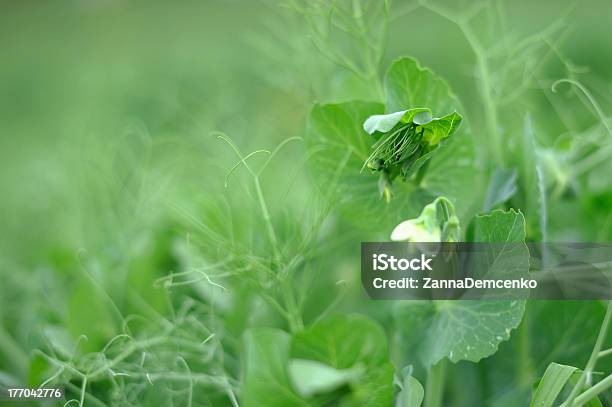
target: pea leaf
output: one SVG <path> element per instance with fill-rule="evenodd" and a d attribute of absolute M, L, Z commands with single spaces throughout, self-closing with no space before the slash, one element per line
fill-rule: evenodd
<path fill-rule="evenodd" d="M 484 192 L 483 171 L 476 159 L 474 146 L 469 123 L 463 122 L 459 131 L 431 155 L 426 173 L 419 186 L 435 196 L 444 195 L 454 202 L 461 220 L 466 221 L 474 215 L 480 208 L 475 206 L 475 198 Z M 415 59 L 404 57 L 393 62 L 385 75 L 386 111 L 396 111 L 410 107 L 423 106 L 440 115 L 465 111 L 459 99 L 455 96 L 447 82 L 430 70 L 421 66 Z"/>
<path fill-rule="evenodd" d="M 393 197 L 388 204 L 379 196 L 378 175 L 360 171 L 372 151 L 372 146 L 377 141 L 362 128 L 364 123 L 369 116 L 385 114 L 385 106 L 379 103 L 353 101 L 339 104 L 318 104 L 313 107 L 308 118 L 307 144 L 311 154 L 310 167 L 316 184 L 321 185 L 323 194 L 331 197 L 344 216 L 369 229 L 390 229 L 402 220 L 418 216 L 422 207 L 440 195 L 446 196 L 455 204 L 459 218 L 467 221 L 479 208 L 474 204 L 483 184 L 480 180 L 482 171 L 478 169 L 474 154 L 474 148 L 468 125 L 462 124 L 461 129 L 443 145 L 420 159 L 419 167 L 427 162 L 427 169 L 419 182 L 396 182 L 393 186 Z M 456 111 L 462 111 L 461 105 L 445 82 L 429 70 L 421 68 L 413 59 L 405 58 L 394 62 L 388 71 L 385 83 L 387 98 L 387 111 L 394 112 L 413 109 L 415 116 L 428 110 L 440 115 L 451 115 Z M 385 129 L 401 116 L 381 117 L 368 123 L 368 130 Z M 431 125 L 448 127 L 448 121 L 439 121 Z M 448 116 L 451 122 L 459 123 L 454 116 Z M 417 117 L 417 122 L 425 121 L 426 117 Z M 376 223 L 362 221 L 375 218 Z"/>
<path fill-rule="evenodd" d="M 354 382 L 363 372 L 359 366 L 349 369 L 336 369 L 326 364 L 312 360 L 298 359 L 291 359 L 289 362 L 289 376 L 294 387 L 299 394 L 304 397 L 309 397 L 319 393 L 325 393 L 336 389 L 348 383 Z"/>
<path fill-rule="evenodd" d="M 327 319 L 302 332 L 296 333 L 292 345 L 291 353 L 292 357 L 306 359 L 317 360 L 339 369 L 345 369 L 353 367 L 358 363 L 362 363 L 366 366 L 375 366 L 384 363 L 387 359 L 387 340 L 382 328 L 368 318 L 356 314 L 345 316 L 339 316 Z"/>
<path fill-rule="evenodd" d="M 250 330 L 245 333 L 245 368 L 242 401 L 245 406 L 296 406 L 319 405 L 325 402 L 345 406 L 374 406 L 391 404 L 393 399 L 393 367 L 388 361 L 387 340 L 382 328 L 366 317 L 354 315 L 330 318 L 292 336 L 278 329 L 262 328 Z"/>
<path fill-rule="evenodd" d="M 344 216 L 357 222 L 363 227 L 381 229 L 390 228 L 409 215 L 416 216 L 421 208 L 433 198 L 428 192 L 407 183 L 399 183 L 394 188 L 395 198 L 388 205 L 378 195 L 378 176 L 360 171 L 371 152 L 372 146 L 376 140 L 364 131 L 363 124 L 368 117 L 382 113 L 384 109 L 382 104 L 365 102 L 346 102 L 348 103 L 315 105 L 311 110 L 308 122 L 307 141 L 311 156 L 310 165 L 316 185 L 321 185 L 323 196 L 329 196 Z M 361 221 L 376 218 L 377 222 L 373 225 Z"/>
<path fill-rule="evenodd" d="M 425 366 L 433 365 L 445 357 L 454 362 L 465 360 L 475 362 L 496 352 L 500 342 L 509 339 L 511 330 L 517 327 L 522 318 L 525 306 L 525 300 L 489 300 L 483 301 L 459 300 L 457 301 L 409 301 L 398 304 L 394 310 L 394 318 L 402 337 L 404 347 L 409 359 L 417 359 Z M 524 218 L 520 212 L 510 211 L 495 211 L 487 215 L 475 217 L 474 241 L 483 242 L 524 242 L 525 236 Z M 513 256 L 513 261 L 517 261 L 516 253 L 502 251 L 493 257 L 493 266 L 503 264 L 507 256 Z M 528 252 L 523 252 L 521 256 L 528 256 Z M 529 267 L 526 261 L 521 267 Z"/>
<path fill-rule="evenodd" d="M 452 92 L 445 81 L 429 69 L 421 67 L 417 61 L 411 58 L 403 57 L 393 62 L 386 73 L 384 83 L 387 100 L 387 111 L 398 111 L 410 107 L 426 107 L 439 114 L 450 113 L 454 111 L 461 111 L 461 105 L 457 98 Z"/>
<path fill-rule="evenodd" d="M 328 365 L 336 369 L 363 369 L 366 373 L 357 381 L 350 384 L 350 393 L 342 398 L 340 405 L 370 406 L 391 405 L 393 398 L 393 367 L 388 361 L 387 338 L 381 327 L 366 317 L 355 315 L 345 315 L 327 319 L 302 332 L 295 334 L 291 348 L 291 357 L 296 358 L 317 361 Z"/>
<path fill-rule="evenodd" d="M 260 406 L 264 407 L 287 406 L 308 406 L 307 402 L 294 392 L 290 384 L 287 369 L 290 348 L 291 336 L 282 330 L 267 328 L 260 328 L 247 331 L 244 338 L 245 352 L 245 368 L 242 399 L 243 406 Z"/>
<path fill-rule="evenodd" d="M 371 116 L 365 121 L 363 126 L 365 131 L 369 134 L 373 134 L 376 132 L 386 133 L 395 127 L 399 123 L 404 123 L 425 124 L 432 121 L 432 113 L 430 109 L 426 108 L 414 108 L 412 109 L 399 111 L 394 113 L 379 115 L 375 115 Z"/>
<path fill-rule="evenodd" d="M 577 369 L 575 367 L 563 365 L 555 363 L 551 363 L 546 370 L 544 375 L 539 384 L 530 404 L 530 407 L 551 407 L 558 396 L 561 392 L 566 383 L 572 375 Z"/>

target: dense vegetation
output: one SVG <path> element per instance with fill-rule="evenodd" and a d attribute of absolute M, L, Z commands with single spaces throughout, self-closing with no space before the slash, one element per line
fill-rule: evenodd
<path fill-rule="evenodd" d="M 0 204 L 0 385 L 65 387 L 66 405 L 395 406 L 612 406 L 612 336 L 608 334 L 612 307 L 604 301 L 374 301 L 366 298 L 359 283 L 359 246 L 362 241 L 388 241 L 394 228 L 399 239 L 488 242 L 606 242 L 612 239 L 612 186 L 608 176 L 612 159 L 612 85 L 609 23 L 612 7 L 605 2 L 576 7 L 556 2 L 326 1 L 289 0 L 278 2 L 189 2 L 179 6 L 158 2 L 88 2 L 3 4 L 0 19 L 0 48 L 5 62 L 0 67 L 0 155 L 3 198 Z"/>

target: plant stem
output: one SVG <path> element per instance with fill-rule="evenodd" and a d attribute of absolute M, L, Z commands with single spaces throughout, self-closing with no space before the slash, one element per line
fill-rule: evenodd
<path fill-rule="evenodd" d="M 425 400 L 425 407 L 441 407 L 442 405 L 447 363 L 445 360 L 441 360 L 436 364 L 430 367 L 427 377 Z"/>
<path fill-rule="evenodd" d="M 607 356 L 611 354 L 612 354 L 612 348 L 611 348 L 604 350 L 600 352 L 599 351 L 598 358 L 599 358 Z"/>
<path fill-rule="evenodd" d="M 581 406 L 589 401 L 595 397 L 599 394 L 612 387 L 612 375 L 610 375 L 605 378 L 593 386 L 588 389 L 577 397 L 576 398 L 573 405 Z"/>
<path fill-rule="evenodd" d="M 455 24 L 462 32 L 473 51 L 475 56 L 480 78 L 480 91 L 485 113 L 486 126 L 489 138 L 492 139 L 492 152 L 499 166 L 504 166 L 504 157 L 501 136 L 499 132 L 499 124 L 498 115 L 495 102 L 492 91 L 491 77 L 488 62 L 483 48 L 465 19 L 458 20 L 454 17 L 453 13 L 442 7 L 436 4 L 431 4 L 425 0 L 420 0 L 419 4 L 424 7 Z"/>
<path fill-rule="evenodd" d="M 595 344 L 590 357 L 585 368 L 582 372 L 579 379 L 572 390 L 566 401 L 562 405 L 562 407 L 570 407 L 576 404 L 580 405 L 580 403 L 574 403 L 578 401 L 578 395 L 586 382 L 588 375 L 590 375 L 594 368 L 600 351 L 606 336 L 611 318 L 612 318 L 612 301 L 608 301 L 607 309 Z M 593 387 L 584 392 L 586 393 L 596 387 L 594 385 Z M 596 385 L 598 385 L 610 378 L 608 377 Z"/>
<path fill-rule="evenodd" d="M 299 308 L 292 289 L 291 280 L 285 277 L 284 283 L 282 288 L 287 312 L 288 313 L 290 329 L 292 332 L 296 332 L 302 330 L 304 326 Z"/>
<path fill-rule="evenodd" d="M 254 183 L 257 196 L 258 200 L 262 213 L 263 218 L 265 223 L 268 237 L 272 246 L 275 261 L 278 265 L 280 263 L 281 257 L 275 232 L 272 223 L 265 199 L 263 194 L 258 176 L 254 176 Z"/>
<path fill-rule="evenodd" d="M 490 75 L 490 71 L 485 53 L 481 45 L 472 31 L 467 24 L 460 23 L 459 26 L 463 32 L 475 55 L 477 65 L 481 82 L 480 87 L 481 96 L 484 106 L 486 125 L 488 135 L 492 140 L 492 151 L 498 165 L 504 167 L 504 157 L 501 138 L 499 131 L 499 122 L 498 115 L 493 95 Z"/>
<path fill-rule="evenodd" d="M 525 313 L 523 320 L 518 329 L 518 366 L 517 373 L 519 380 L 519 385 L 524 388 L 528 388 L 533 383 L 534 375 L 534 370 L 530 352 L 530 333 L 529 335 L 528 313 Z"/>

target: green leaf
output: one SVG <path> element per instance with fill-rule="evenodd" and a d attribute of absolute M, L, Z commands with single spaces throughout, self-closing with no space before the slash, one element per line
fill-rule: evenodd
<path fill-rule="evenodd" d="M 498 210 L 490 213 L 476 217 L 473 226 L 473 239 L 477 242 L 487 242 L 510 243 L 486 246 L 486 251 L 470 257 L 470 262 L 469 266 L 475 278 L 490 279 L 506 279 L 527 278 L 529 269 L 529 250 L 524 243 L 525 237 L 525 221 L 522 213 L 511 210 L 507 212 Z M 515 299 L 519 290 L 515 289 L 506 291 L 492 290 L 490 294 L 492 298 L 501 299 L 505 295 Z M 478 290 L 478 295 L 483 297 L 489 296 L 489 292 Z M 528 290 L 524 289 L 523 298 L 528 295 Z M 469 299 L 469 290 L 465 296 Z"/>
<path fill-rule="evenodd" d="M 475 198 L 479 197 L 484 191 L 483 170 L 476 161 L 475 154 L 475 148 L 468 123 L 463 123 L 460 131 L 451 138 L 431 155 L 427 170 L 419 186 L 428 191 L 435 197 L 443 195 L 453 201 L 462 221 L 466 221 L 478 211 L 481 207 L 475 207 Z M 455 96 L 447 82 L 430 70 L 420 66 L 416 60 L 404 57 L 394 61 L 389 68 L 385 76 L 386 110 L 392 112 L 410 107 L 421 106 L 426 107 L 437 114 L 445 114 L 465 111 L 457 97 Z"/>
<path fill-rule="evenodd" d="M 411 375 L 409 375 L 403 379 L 403 386 L 402 390 L 398 394 L 395 406 L 398 407 L 417 407 L 421 406 L 424 396 L 424 391 L 423 387 L 420 382 Z"/>
<path fill-rule="evenodd" d="M 290 359 L 288 368 L 289 376 L 294 387 L 300 395 L 307 398 L 316 394 L 325 393 L 336 389 L 344 385 L 355 381 L 363 372 L 359 366 L 349 369 L 336 369 L 326 364 L 316 361 L 301 359 Z"/>
<path fill-rule="evenodd" d="M 286 332 L 277 329 L 265 328 L 248 330 L 244 335 L 245 357 L 245 368 L 242 398 L 242 405 L 247 406 L 278 407 L 287 406 L 305 406 L 309 404 L 295 393 L 291 387 L 287 371 L 291 338 Z"/>
<path fill-rule="evenodd" d="M 348 369 L 360 363 L 367 367 L 381 365 L 387 361 L 388 356 L 386 335 L 378 324 L 366 317 L 355 314 L 344 316 L 338 316 L 326 319 L 306 330 L 295 334 L 290 354 L 294 358 L 317 360 L 338 369 Z"/>
<path fill-rule="evenodd" d="M 373 229 L 390 228 L 407 217 L 416 216 L 422 207 L 434 198 L 428 192 L 407 183 L 398 183 L 394 188 L 395 199 L 388 204 L 381 199 L 378 193 L 378 176 L 360 170 L 370 154 L 372 146 L 376 140 L 364 131 L 363 124 L 368 117 L 383 112 L 383 105 L 377 103 L 361 102 L 346 102 L 348 103 L 316 105 L 311 110 L 308 122 L 307 141 L 311 155 L 310 164 L 315 183 L 321 187 L 323 196 L 329 197 L 346 217 L 360 223 L 363 228 Z M 375 223 L 369 224 L 362 219 L 375 219 Z"/>
<path fill-rule="evenodd" d="M 358 381 L 351 383 L 350 393 L 341 399 L 341 405 L 369 406 L 390 405 L 393 399 L 393 367 L 388 361 L 387 337 L 379 325 L 367 318 L 359 315 L 344 315 L 326 319 L 306 330 L 295 334 L 291 349 L 291 357 L 316 361 L 323 363 L 337 369 L 363 369 L 366 373 Z"/>
<path fill-rule="evenodd" d="M 511 330 L 517 327 L 521 321 L 525 306 L 525 300 L 457 300 L 455 301 L 410 301 L 399 303 L 394 310 L 394 319 L 402 336 L 403 346 L 410 360 L 418 359 L 426 367 L 433 365 L 445 357 L 454 362 L 465 360 L 475 362 L 496 352 L 500 342 L 509 339 Z M 517 243 L 524 242 L 525 233 L 522 213 L 513 211 L 506 212 L 495 211 L 490 214 L 476 217 L 474 231 L 474 241 L 483 242 L 510 242 Z M 510 256 L 516 261 L 515 253 L 501 250 L 491 260 L 491 266 L 502 267 Z M 527 267 L 529 263 L 523 263 L 522 267 Z M 522 252 L 521 257 L 528 253 Z"/>
<path fill-rule="evenodd" d="M 429 69 L 421 67 L 417 61 L 411 58 L 404 57 L 393 62 L 386 73 L 384 84 L 387 100 L 386 110 L 391 112 L 418 106 L 426 107 L 439 114 L 450 113 L 456 111 L 462 111 L 461 106 L 457 98 L 451 91 L 447 83 Z"/>
<path fill-rule="evenodd" d="M 368 117 L 384 114 L 383 104 L 367 102 L 347 102 L 347 103 L 315 105 L 311 110 L 308 121 L 307 144 L 311 154 L 310 167 L 316 184 L 321 186 L 323 195 L 332 199 L 343 215 L 367 229 L 390 229 L 405 219 L 418 216 L 422 207 L 440 195 L 448 197 L 455 205 L 459 218 L 467 221 L 481 207 L 475 203 L 482 190 L 482 170 L 478 168 L 474 155 L 474 148 L 468 125 L 462 124 L 461 130 L 434 151 L 423 155 L 413 166 L 417 168 L 427 163 L 427 168 L 418 182 L 395 182 L 392 189 L 393 197 L 388 204 L 379 196 L 379 176 L 361 170 L 365 161 L 370 155 L 377 138 L 370 136 L 362 127 Z M 462 111 L 460 103 L 454 96 L 445 82 L 430 71 L 419 67 L 415 61 L 406 58 L 397 61 L 390 67 L 385 83 L 388 98 L 387 111 L 398 111 L 421 105 L 438 114 L 451 114 L 455 111 Z M 380 118 L 373 126 L 384 129 L 398 118 L 387 119 Z M 449 121 L 433 124 L 448 127 Z M 376 219 L 376 222 L 364 222 L 363 219 Z M 436 143 L 438 136 L 431 138 Z M 450 116 L 448 120 L 458 122 Z M 429 94 L 428 86 L 432 87 Z"/>
<path fill-rule="evenodd" d="M 575 367 L 563 365 L 555 363 L 551 363 L 546 370 L 544 375 L 539 384 L 530 404 L 530 407 L 552 407 L 554 402 L 563 389 L 566 383 L 577 369 Z"/>
<path fill-rule="evenodd" d="M 399 111 L 394 113 L 379 115 L 375 115 L 371 116 L 365 121 L 363 126 L 365 131 L 369 134 L 377 132 L 385 133 L 389 131 L 399 123 L 404 123 L 425 124 L 431 122 L 432 118 L 430 109 L 426 108 L 414 108 L 412 109 Z"/>

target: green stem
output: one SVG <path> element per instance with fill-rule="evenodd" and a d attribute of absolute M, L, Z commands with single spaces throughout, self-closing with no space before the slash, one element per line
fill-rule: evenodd
<path fill-rule="evenodd" d="M 530 342 L 529 325 L 527 319 L 529 313 L 525 313 L 523 320 L 518 330 L 518 367 L 517 372 L 519 385 L 523 388 L 528 388 L 533 383 L 534 375 L 534 370 L 530 352 Z"/>
<path fill-rule="evenodd" d="M 427 377 L 425 400 L 424 407 L 440 407 L 442 406 L 447 364 L 446 360 L 442 360 L 435 365 L 430 367 Z"/>
<path fill-rule="evenodd" d="M 504 163 L 504 157 L 501 136 L 499 132 L 499 121 L 495 101 L 492 92 L 492 86 L 491 82 L 490 71 L 485 53 L 473 32 L 466 24 L 461 23 L 459 26 L 462 30 L 475 55 L 477 65 L 481 82 L 480 91 L 482 100 L 484 105 L 486 125 L 488 136 L 492 141 L 493 154 L 498 164 L 503 167 Z"/>
<path fill-rule="evenodd" d="M 291 281 L 287 278 L 284 279 L 285 283 L 282 288 L 287 312 L 289 317 L 289 323 L 291 332 L 296 332 L 302 330 L 304 326 L 300 310 L 298 305 L 292 288 Z"/>
<path fill-rule="evenodd" d="M 501 136 L 499 132 L 499 120 L 495 102 L 492 91 L 492 87 L 490 71 L 485 51 L 475 35 L 469 26 L 466 19 L 457 20 L 452 12 L 436 4 L 431 4 L 425 0 L 420 0 L 420 5 L 426 8 L 457 25 L 462 32 L 474 53 L 481 83 L 480 90 L 482 101 L 484 105 L 485 116 L 487 132 L 487 140 L 492 139 L 492 152 L 499 166 L 504 166 L 504 157 Z"/>
<path fill-rule="evenodd" d="M 607 376 L 607 377 L 588 389 L 576 398 L 573 405 L 581 406 L 583 405 L 601 393 L 612 387 L 612 375 Z"/>
<path fill-rule="evenodd" d="M 254 183 L 257 196 L 258 200 L 262 213 L 263 218 L 265 223 L 268 236 L 274 255 L 274 259 L 277 264 L 280 264 L 281 256 L 278 246 L 278 243 L 271 219 L 263 193 L 260 184 L 259 177 L 254 176 Z"/>
<path fill-rule="evenodd" d="M 599 351 L 598 358 L 601 358 L 609 355 L 612 354 L 612 348 L 611 348 L 604 350 L 600 352 Z"/>
<path fill-rule="evenodd" d="M 599 353 L 601 349 L 606 336 L 612 315 L 612 301 L 608 301 L 606 313 L 595 344 L 589 359 L 585 368 L 582 372 L 579 379 L 572 390 L 566 401 L 562 405 L 562 407 L 570 407 L 576 404 L 580 405 L 580 403 L 576 403 L 578 395 L 586 382 L 588 375 L 590 375 L 594 368 L 598 358 Z M 585 392 L 585 393 L 596 387 L 594 386 Z M 598 384 L 598 385 L 608 379 L 608 377 Z"/>

